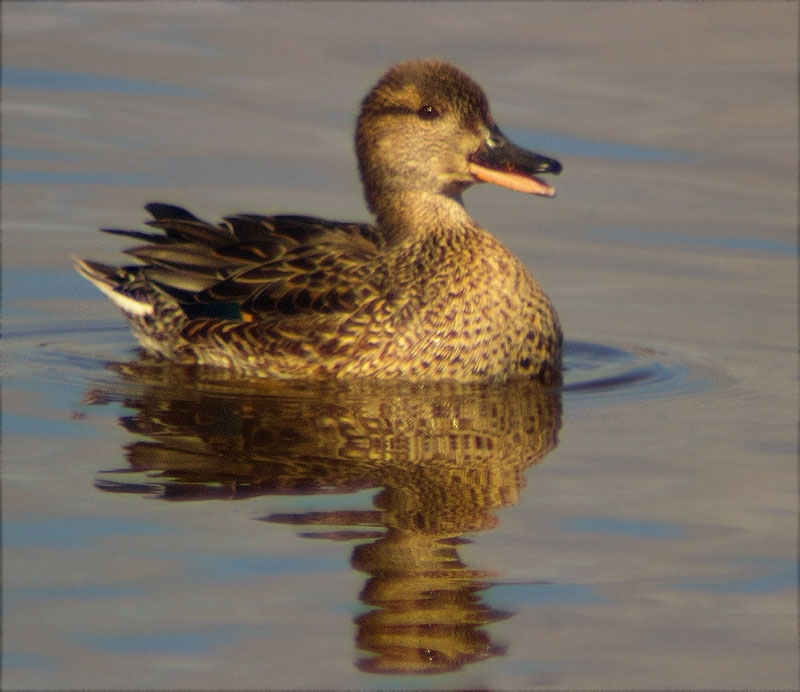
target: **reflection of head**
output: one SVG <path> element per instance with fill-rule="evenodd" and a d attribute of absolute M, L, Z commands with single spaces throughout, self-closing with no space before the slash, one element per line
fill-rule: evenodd
<path fill-rule="evenodd" d="M 390 530 L 384 538 L 355 548 L 352 561 L 356 568 L 371 575 L 360 595 L 361 603 L 373 609 L 356 618 L 358 647 L 372 655 L 359 660 L 358 667 L 366 672 L 397 673 L 436 673 L 453 671 L 465 665 L 502 653 L 481 627 L 512 615 L 492 609 L 481 601 L 480 591 L 486 587 L 485 578 L 491 575 L 470 570 L 461 562 L 456 550 L 458 539 L 437 539 L 423 533 Z"/>
<path fill-rule="evenodd" d="M 518 503 L 525 468 L 539 461 L 555 446 L 560 422 L 560 393 L 529 380 L 499 386 L 423 385 L 303 385 L 236 382 L 233 378 L 175 366 L 125 365 L 138 384 L 125 394 L 102 394 L 99 399 L 120 398 L 135 413 L 120 420 L 126 429 L 151 439 L 126 446 L 131 472 L 158 472 L 145 483 L 97 480 L 98 487 L 110 491 L 154 493 L 165 499 L 232 499 L 277 494 L 349 493 L 368 488 L 380 488 L 372 511 L 342 510 L 330 512 L 269 515 L 265 521 L 337 528 L 333 533 L 320 530 L 305 535 L 371 540 L 354 548 L 352 565 L 369 576 L 360 599 L 373 609 L 357 617 L 357 646 L 375 655 L 358 663 L 363 670 L 377 672 L 444 672 L 499 653 L 480 626 L 508 616 L 484 605 L 478 596 L 488 574 L 471 571 L 461 562 L 455 549 L 463 534 L 489 529 L 496 524 L 492 511 Z"/>

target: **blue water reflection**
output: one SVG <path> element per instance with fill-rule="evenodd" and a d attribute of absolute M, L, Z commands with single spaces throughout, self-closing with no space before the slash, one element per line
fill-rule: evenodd
<path fill-rule="evenodd" d="M 537 151 L 546 152 L 558 152 L 559 156 L 575 156 L 610 159 L 626 159 L 643 161 L 678 162 L 696 161 L 698 155 L 688 152 L 634 145 L 552 133 L 519 129 L 510 129 L 506 131 L 510 138 L 522 146 Z"/>
<path fill-rule="evenodd" d="M 564 522 L 567 530 L 585 533 L 593 533 L 651 539 L 676 539 L 684 537 L 685 531 L 683 527 L 672 523 L 646 520 L 630 520 L 611 518 L 577 517 Z"/>
<path fill-rule="evenodd" d="M 184 87 L 147 80 L 140 80 L 106 75 L 76 72 L 66 72 L 55 70 L 44 70 L 14 67 L 2 67 L 2 80 L 4 89 L 15 88 L 21 89 L 70 91 L 98 93 L 118 93 L 148 95 L 198 96 L 201 92 Z"/>

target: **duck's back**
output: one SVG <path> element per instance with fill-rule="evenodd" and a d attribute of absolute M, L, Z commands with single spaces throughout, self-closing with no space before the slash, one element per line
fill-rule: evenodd
<path fill-rule="evenodd" d="M 324 334 L 353 312 L 377 289 L 369 283 L 369 270 L 384 245 L 381 236 L 368 224 L 329 221 L 313 217 L 292 215 L 264 216 L 246 214 L 228 217 L 220 224 L 209 224 L 177 206 L 155 203 L 146 207 L 154 217 L 148 224 L 162 232 L 158 233 L 113 229 L 103 230 L 146 242 L 125 252 L 145 264 L 117 267 L 79 260 L 76 268 L 114 301 L 128 318 L 139 341 L 148 350 L 177 361 L 217 364 L 264 376 L 281 376 L 263 361 L 258 363 L 258 372 L 254 372 L 249 331 L 258 326 L 282 325 L 283 335 L 276 332 L 273 344 L 263 344 L 265 351 L 281 345 L 291 353 L 291 332 L 304 339 L 313 333 Z M 275 364 L 273 368 L 293 374 L 297 367 Z"/>
<path fill-rule="evenodd" d="M 116 302 L 128 318 L 140 343 L 148 350 L 177 361 L 225 367 L 251 376 L 286 378 L 329 377 L 400 377 L 411 379 L 491 380 L 517 375 L 539 376 L 560 359 L 561 334 L 553 306 L 521 263 L 492 236 L 474 225 L 444 230 L 412 242 L 393 244 L 373 226 L 354 223 L 337 223 L 312 217 L 237 215 L 214 226 L 177 207 L 155 204 L 147 206 L 155 218 L 149 224 L 163 232 L 109 231 L 147 242 L 126 252 L 147 264 L 117 268 L 84 261 L 78 268 Z"/>

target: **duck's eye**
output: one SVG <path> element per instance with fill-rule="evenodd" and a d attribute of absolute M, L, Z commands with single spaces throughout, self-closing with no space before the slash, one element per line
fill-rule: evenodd
<path fill-rule="evenodd" d="M 486 140 L 486 145 L 490 148 L 496 148 L 501 146 L 504 144 L 504 140 L 502 136 L 494 135 L 496 134 L 491 134 Z"/>
<path fill-rule="evenodd" d="M 424 120 L 432 120 L 440 117 L 440 111 L 433 106 L 429 105 L 424 105 L 417 111 L 417 115 Z"/>

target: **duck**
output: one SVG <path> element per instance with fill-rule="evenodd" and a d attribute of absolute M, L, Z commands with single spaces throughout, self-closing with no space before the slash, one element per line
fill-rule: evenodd
<path fill-rule="evenodd" d="M 494 122 L 485 92 L 462 70 L 440 58 L 402 62 L 390 68 L 363 99 L 355 128 L 355 149 L 367 207 L 375 215 L 374 223 L 332 221 L 312 216 L 237 214 L 211 224 L 178 206 L 157 202 L 146 205 L 151 230 L 100 229 L 141 243 L 125 251 L 137 263 L 118 267 L 76 258 L 76 269 L 121 309 L 144 352 L 178 363 L 222 368 L 253 378 L 311 380 L 362 378 L 415 381 L 504 382 L 518 377 L 548 380 L 560 373 L 563 335 L 554 305 L 520 260 L 468 215 L 461 196 L 468 187 L 483 182 L 550 199 L 556 192 L 540 175 L 561 173 L 559 161 L 514 145 Z"/>

